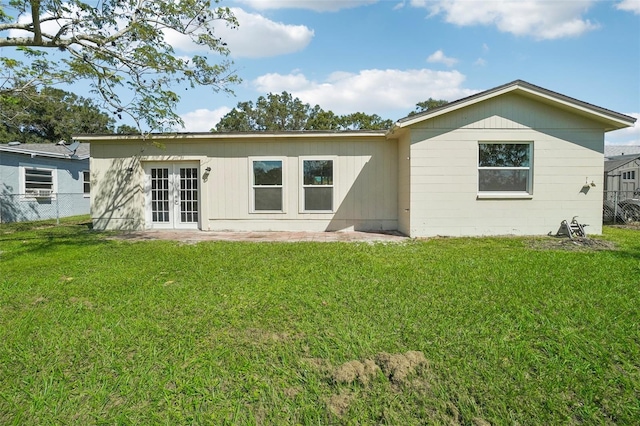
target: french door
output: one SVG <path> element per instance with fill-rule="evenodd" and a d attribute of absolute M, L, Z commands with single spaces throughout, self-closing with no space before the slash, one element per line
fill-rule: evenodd
<path fill-rule="evenodd" d="M 199 176 L 197 163 L 149 163 L 145 164 L 146 227 L 153 229 L 197 229 L 199 222 Z"/>

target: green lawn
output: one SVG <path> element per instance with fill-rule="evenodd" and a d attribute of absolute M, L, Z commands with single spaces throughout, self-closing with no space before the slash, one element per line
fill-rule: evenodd
<path fill-rule="evenodd" d="M 0 424 L 394 424 L 634 424 L 640 417 L 640 231 L 606 228 L 604 239 L 615 244 L 615 250 L 570 250 L 554 248 L 552 238 L 454 238 L 391 244 L 339 243 L 247 243 L 209 242 L 190 245 L 167 241 L 129 242 L 112 240 L 73 220 L 59 227 L 36 224 L 0 225 Z"/>

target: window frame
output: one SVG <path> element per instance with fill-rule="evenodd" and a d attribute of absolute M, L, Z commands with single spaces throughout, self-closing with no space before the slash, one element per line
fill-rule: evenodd
<path fill-rule="evenodd" d="M 249 178 L 249 214 L 286 214 L 286 179 L 287 174 L 286 169 L 286 157 L 275 157 L 271 156 L 267 157 L 257 156 L 252 156 L 248 158 Z M 268 161 L 277 161 L 281 162 L 282 177 L 281 175 L 282 182 L 281 185 L 255 185 L 254 166 L 254 162 L 265 162 Z M 255 205 L 255 188 L 281 188 L 281 196 L 282 210 L 256 210 Z"/>
<path fill-rule="evenodd" d="M 46 166 L 28 163 L 19 163 L 19 170 L 20 193 L 29 199 L 34 199 L 43 198 L 54 199 L 58 191 L 57 176 L 57 168 L 54 166 Z M 37 196 L 32 192 L 28 192 L 27 183 L 27 170 L 46 171 L 51 172 L 51 192 L 49 196 Z"/>
<path fill-rule="evenodd" d="M 90 171 L 88 170 L 83 170 L 82 173 L 83 181 L 82 179 L 83 185 L 83 196 L 86 198 L 90 197 L 91 189 L 91 178 Z M 89 185 L 89 191 L 86 191 L 86 185 Z M 88 176 L 88 180 L 84 178 Z"/>
<path fill-rule="evenodd" d="M 330 214 L 335 213 L 336 209 L 338 173 L 337 172 L 337 156 L 301 156 L 299 159 L 299 213 L 306 214 Z M 304 185 L 304 161 L 332 161 L 332 185 Z M 330 210 L 306 210 L 305 199 L 306 188 L 332 188 L 331 201 L 332 205 Z"/>
<path fill-rule="evenodd" d="M 488 198 L 494 199 L 499 198 L 506 198 L 529 199 L 533 198 L 533 186 L 534 154 L 534 141 L 509 140 L 501 141 L 492 140 L 490 141 L 478 141 L 476 152 L 477 178 L 477 199 Z M 480 147 L 483 145 L 524 145 L 528 146 L 529 166 L 502 166 L 480 167 Z M 482 170 L 527 170 L 527 188 L 523 191 L 502 191 L 498 190 L 488 191 L 480 191 L 480 174 Z"/>

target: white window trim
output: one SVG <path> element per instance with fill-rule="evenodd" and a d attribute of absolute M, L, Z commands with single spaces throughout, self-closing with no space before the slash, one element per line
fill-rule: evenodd
<path fill-rule="evenodd" d="M 335 213 L 337 205 L 337 184 L 338 180 L 337 165 L 337 156 L 300 156 L 299 161 L 299 213 L 306 214 L 331 214 Z M 322 161 L 331 160 L 333 163 L 333 185 L 304 185 L 304 161 L 315 161 L 313 160 Z M 328 187 L 332 188 L 332 210 L 305 210 L 305 187 L 313 187 L 317 188 Z"/>
<path fill-rule="evenodd" d="M 52 192 L 50 197 L 45 197 L 54 200 L 58 192 L 58 188 L 57 169 L 55 166 L 44 166 L 39 164 L 25 163 L 19 163 L 19 182 L 20 194 L 24 194 L 25 198 L 34 200 L 40 198 L 32 194 L 27 194 L 26 183 L 26 169 L 32 169 L 44 171 L 51 171 L 52 181 Z"/>
<path fill-rule="evenodd" d="M 286 212 L 287 201 L 286 184 L 286 179 L 287 173 L 286 166 L 287 162 L 285 157 L 271 157 L 253 156 L 248 158 L 249 180 L 249 214 L 285 214 Z M 282 164 L 282 185 L 262 186 L 263 187 L 282 188 L 282 210 L 255 210 L 255 195 L 254 191 L 256 187 L 262 187 L 254 185 L 254 172 L 253 163 L 256 161 L 280 161 Z"/>
<path fill-rule="evenodd" d="M 89 198 L 91 193 L 91 175 L 89 170 L 83 170 L 82 173 L 82 190 L 84 198 Z M 85 182 L 84 177 L 84 173 L 89 173 L 89 193 L 85 193 L 84 190 L 84 186 Z"/>
<path fill-rule="evenodd" d="M 477 178 L 477 199 L 533 199 L 533 181 L 534 159 L 534 145 L 533 141 L 524 141 L 510 140 L 500 141 L 493 140 L 489 141 L 478 141 L 476 152 Z M 479 146 L 484 144 L 509 144 L 528 145 L 529 149 L 529 167 L 479 167 L 480 157 L 480 153 Z M 480 183 L 479 178 L 480 170 L 528 170 L 527 191 L 480 191 L 479 187 Z"/>

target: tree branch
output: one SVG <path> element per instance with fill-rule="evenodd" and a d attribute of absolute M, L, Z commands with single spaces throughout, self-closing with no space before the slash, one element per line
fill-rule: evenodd
<path fill-rule="evenodd" d="M 34 43 L 42 43 L 42 35 L 40 23 L 40 0 L 33 0 L 29 3 L 31 3 L 31 11 L 33 27 L 34 39 Z"/>

